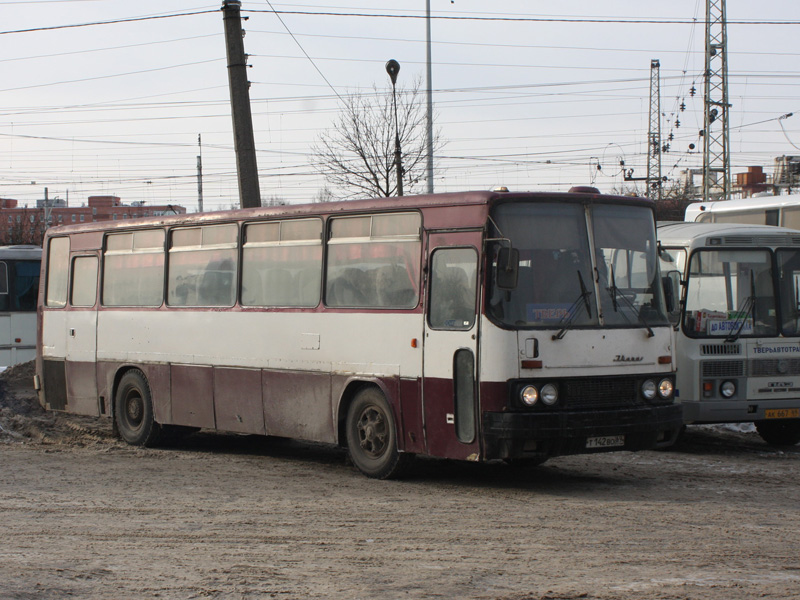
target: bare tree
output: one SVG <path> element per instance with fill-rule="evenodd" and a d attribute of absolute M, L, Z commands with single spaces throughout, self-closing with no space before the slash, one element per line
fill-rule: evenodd
<path fill-rule="evenodd" d="M 46 226 L 43 216 L 43 212 L 35 209 L 28 209 L 26 206 L 21 212 L 16 214 L 16 218 L 12 224 L 4 231 L 0 229 L 0 245 L 19 245 L 29 244 L 41 246 Z"/>
<path fill-rule="evenodd" d="M 352 94 L 342 98 L 341 113 L 331 129 L 321 134 L 318 141 L 312 148 L 314 166 L 336 190 L 333 194 L 344 199 L 394 196 L 397 192 L 397 176 L 394 163 L 395 137 L 395 118 L 391 91 L 383 92 L 373 86 L 374 94 Z M 410 89 L 397 88 L 397 119 L 402 156 L 404 190 L 412 192 L 418 188 L 425 177 L 427 151 L 425 102 L 420 90 L 420 80 L 416 79 Z M 433 152 L 440 148 L 438 133 L 434 133 Z"/>
<path fill-rule="evenodd" d="M 697 200 L 685 187 L 678 182 L 672 181 L 664 186 L 662 190 L 662 199 L 654 203 L 657 221 L 679 221 L 683 220 L 686 207 Z M 646 197 L 646 191 L 639 188 L 636 184 L 628 185 L 623 184 L 621 188 L 612 188 L 611 193 L 618 195 L 626 195 Z"/>

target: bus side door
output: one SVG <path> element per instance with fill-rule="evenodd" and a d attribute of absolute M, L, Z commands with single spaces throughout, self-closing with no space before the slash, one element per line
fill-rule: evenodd
<path fill-rule="evenodd" d="M 428 240 L 429 256 L 427 283 L 425 332 L 423 346 L 423 397 L 427 451 L 433 456 L 461 459 L 478 458 L 480 453 L 478 434 L 478 366 L 477 362 L 479 253 L 477 249 L 481 247 L 481 231 L 451 233 L 431 233 Z"/>
<path fill-rule="evenodd" d="M 67 402 L 69 412 L 84 415 L 99 416 L 100 410 L 97 391 L 96 366 L 98 258 L 97 254 L 81 254 L 72 255 L 70 266 L 71 270 L 69 300 L 71 308 L 66 312 L 66 348 L 65 367 Z"/>

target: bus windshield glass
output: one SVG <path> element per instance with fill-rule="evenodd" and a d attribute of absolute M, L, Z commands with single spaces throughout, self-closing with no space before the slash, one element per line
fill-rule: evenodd
<path fill-rule="evenodd" d="M 782 334 L 788 336 L 795 336 L 800 335 L 800 249 L 779 249 L 776 253 L 777 258 L 780 301 L 782 324 Z"/>
<path fill-rule="evenodd" d="M 770 251 L 766 249 L 722 249 L 718 250 L 700 250 L 691 255 L 687 280 L 684 329 L 688 334 L 700 337 L 720 337 L 733 340 L 743 336 L 777 336 L 776 304 Z"/>
<path fill-rule="evenodd" d="M 500 249 L 510 244 L 519 254 L 519 272 L 515 289 L 500 289 L 493 275 L 489 299 L 489 314 L 501 324 L 514 327 L 546 327 L 550 328 L 611 326 L 642 327 L 667 324 L 659 284 L 652 213 L 647 207 L 604 205 L 589 207 L 589 218 L 595 243 L 593 263 L 585 208 L 582 204 L 563 202 L 559 203 L 511 203 L 498 205 L 492 215 L 496 228 L 493 237 L 502 239 L 494 243 L 494 275 Z"/>

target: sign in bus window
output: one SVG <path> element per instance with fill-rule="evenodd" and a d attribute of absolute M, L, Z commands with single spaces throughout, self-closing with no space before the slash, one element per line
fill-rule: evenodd
<path fill-rule="evenodd" d="M 467 330 L 471 329 L 475 321 L 475 308 L 477 264 L 477 254 L 473 248 L 437 249 L 432 258 L 430 299 L 429 304 L 429 321 L 432 328 Z"/>

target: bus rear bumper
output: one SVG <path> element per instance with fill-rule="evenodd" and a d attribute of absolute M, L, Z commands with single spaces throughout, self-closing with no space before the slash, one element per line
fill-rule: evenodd
<path fill-rule="evenodd" d="M 620 450 L 635 451 L 669 446 L 674 443 L 683 425 L 682 407 L 676 404 L 667 406 L 634 408 L 612 411 L 597 411 L 534 413 L 509 412 L 505 413 L 487 412 L 483 414 L 483 430 L 484 456 L 485 460 L 521 458 L 537 456 L 558 456 Z"/>

